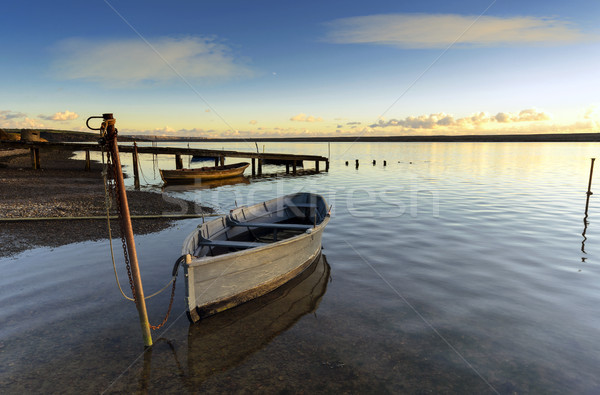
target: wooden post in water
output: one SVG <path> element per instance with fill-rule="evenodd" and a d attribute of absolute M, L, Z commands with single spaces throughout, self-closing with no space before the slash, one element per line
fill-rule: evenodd
<path fill-rule="evenodd" d="M 327 160 L 325 166 L 326 164 L 325 171 L 328 172 L 329 170 L 329 159 Z"/>
<path fill-rule="evenodd" d="M 220 166 L 224 166 L 225 164 L 225 158 L 224 156 L 220 156 Z"/>
<path fill-rule="evenodd" d="M 317 160 L 315 162 L 316 171 L 319 172 L 320 162 L 321 161 Z"/>
<path fill-rule="evenodd" d="M 372 163 L 374 167 L 376 164 L 376 160 L 373 160 L 373 163 Z"/>
<path fill-rule="evenodd" d="M 35 171 L 36 170 L 40 169 L 40 159 L 39 148 L 32 147 L 30 150 L 31 159 L 32 167 Z"/>
<path fill-rule="evenodd" d="M 383 166 L 386 167 L 387 163 L 385 159 L 383 162 Z"/>
<path fill-rule="evenodd" d="M 256 160 L 255 158 L 251 158 L 252 176 L 255 176 L 256 174 Z"/>
<path fill-rule="evenodd" d="M 133 160 L 134 180 L 134 188 L 138 190 L 140 189 L 140 185 L 139 172 L 137 144 L 134 141 L 134 149 L 132 154 Z"/>
<path fill-rule="evenodd" d="M 85 162 L 86 160 L 85 167 L 85 171 L 90 171 L 91 169 L 90 156 L 90 152 L 88 148 L 85 152 Z"/>
<path fill-rule="evenodd" d="M 357 158 L 355 161 L 355 166 L 358 170 L 359 166 L 359 161 Z"/>
<path fill-rule="evenodd" d="M 289 162 L 286 161 L 286 174 L 289 174 L 290 170 L 290 167 Z"/>
<path fill-rule="evenodd" d="M 176 169 L 181 169 L 183 168 L 183 164 L 182 159 L 180 154 L 177 154 L 175 155 Z"/>
<path fill-rule="evenodd" d="M 585 213 L 585 214 L 587 218 L 589 203 L 590 197 L 593 193 L 591 191 L 592 178 L 594 165 L 595 158 L 591 158 L 591 165 L 589 178 L 587 196 L 586 200 Z"/>
<path fill-rule="evenodd" d="M 263 160 L 262 158 L 258 158 L 258 175 L 262 175 L 262 168 Z"/>
<path fill-rule="evenodd" d="M 119 201 L 120 209 L 122 216 L 123 226 L 134 286 L 134 294 L 144 341 L 146 347 L 152 346 L 153 343 L 149 324 L 140 272 L 138 262 L 136 249 L 125 187 L 118 149 L 115 125 L 116 120 L 113 118 L 113 114 L 103 114 L 103 118 L 106 125 L 106 138 L 113 161 L 115 176 L 115 180 Z"/>
<path fill-rule="evenodd" d="M 293 160 L 293 168 L 292 170 L 294 175 L 298 174 L 297 173 L 297 161 L 295 160 Z"/>

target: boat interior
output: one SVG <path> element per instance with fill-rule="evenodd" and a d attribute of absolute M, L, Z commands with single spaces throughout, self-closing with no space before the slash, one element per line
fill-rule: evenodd
<path fill-rule="evenodd" d="M 314 228 L 321 224 L 328 215 L 328 208 L 323 198 L 317 195 L 302 193 L 280 199 L 276 199 L 257 205 L 249 207 L 242 207 L 232 210 L 228 216 L 203 224 L 199 227 L 193 255 L 198 257 L 207 256 L 215 256 L 231 252 L 258 247 L 290 238 L 305 233 L 311 233 Z"/>

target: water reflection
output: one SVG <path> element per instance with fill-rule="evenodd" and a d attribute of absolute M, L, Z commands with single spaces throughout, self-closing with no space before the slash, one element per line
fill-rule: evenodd
<path fill-rule="evenodd" d="M 588 225 L 589 225 L 587 211 L 586 213 L 583 220 L 584 228 L 582 234 L 583 239 L 582 242 L 581 251 L 585 254 L 587 254 L 585 250 L 585 243 L 587 240 L 586 234 Z M 582 257 L 582 261 L 585 262 L 586 257 Z"/>
<path fill-rule="evenodd" d="M 239 176 L 230 178 L 204 181 L 200 180 L 190 184 L 177 184 L 165 185 L 161 188 L 163 192 L 173 192 L 188 191 L 208 189 L 212 189 L 224 186 L 240 184 L 249 184 L 250 182 L 249 178 L 244 176 Z"/>
<path fill-rule="evenodd" d="M 197 387 L 212 375 L 230 369 L 264 347 L 279 334 L 290 328 L 305 315 L 316 311 L 326 291 L 330 276 L 330 267 L 324 254 L 301 274 L 289 282 L 268 294 L 189 326 L 187 348 L 187 374 L 180 363 L 180 357 L 172 343 L 166 339 L 159 339 L 153 348 L 162 343 L 166 343 L 170 350 L 177 374 L 182 380 L 184 386 L 190 390 Z M 144 353 L 144 364 L 139 381 L 139 390 L 143 393 L 148 391 L 152 378 L 151 374 L 152 348 Z"/>

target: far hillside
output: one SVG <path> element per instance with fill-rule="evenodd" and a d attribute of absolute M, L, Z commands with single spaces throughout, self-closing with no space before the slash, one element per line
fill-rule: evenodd
<path fill-rule="evenodd" d="M 26 130 L 32 130 L 39 131 L 41 138 L 49 142 L 97 142 L 99 137 L 99 132 L 87 132 L 63 130 L 45 129 L 3 129 L 5 133 L 12 135 L 20 135 L 21 131 Z M 121 136 L 119 138 L 120 141 L 132 141 L 129 137 Z"/>

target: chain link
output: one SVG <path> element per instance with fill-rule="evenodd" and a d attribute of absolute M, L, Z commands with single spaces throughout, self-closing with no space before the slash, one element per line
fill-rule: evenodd
<path fill-rule="evenodd" d="M 167 312 L 163 320 L 160 324 L 155 326 L 150 324 L 150 328 L 153 330 L 157 330 L 161 328 L 168 320 L 171 311 L 174 298 L 176 283 L 176 277 L 174 277 L 171 293 L 170 300 Z"/>

